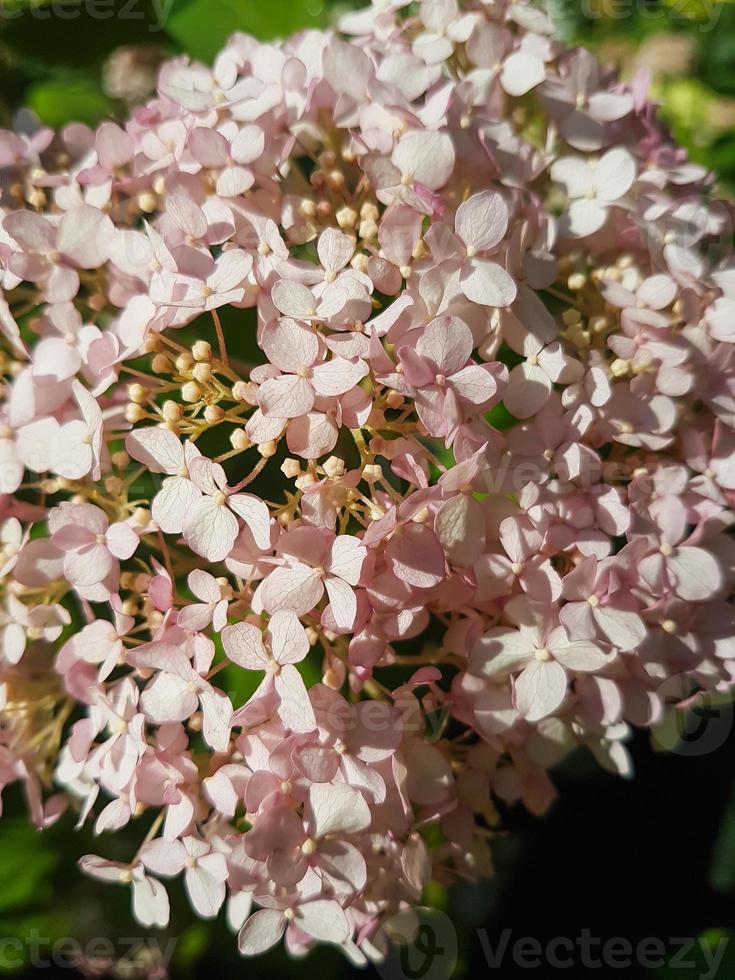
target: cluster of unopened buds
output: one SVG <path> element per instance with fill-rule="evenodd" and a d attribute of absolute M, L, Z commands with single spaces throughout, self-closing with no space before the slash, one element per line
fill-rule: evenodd
<path fill-rule="evenodd" d="M 120 125 L 21 128 L 0 136 L 0 328 L 4 337 L 1 452 L 3 603 L 0 660 L 0 786 L 23 785 L 34 825 L 46 828 L 68 810 L 99 833 L 101 855 L 111 834 L 127 828 L 135 840 L 127 864 L 88 854 L 79 863 L 94 878 L 131 885 L 134 915 L 142 925 L 165 927 L 170 913 L 165 879 L 182 875 L 194 914 L 214 918 L 223 906 L 244 955 L 280 942 L 297 955 L 319 940 L 339 945 L 355 964 L 381 957 L 380 924 L 419 899 L 426 886 L 490 874 L 492 838 L 512 803 L 541 814 L 555 797 L 548 770 L 575 747 L 587 747 L 603 767 L 628 775 L 631 728 L 650 726 L 709 692 L 729 692 L 735 678 L 732 511 L 735 494 L 735 265 L 730 256 L 733 208 L 713 197 L 713 179 L 669 141 L 641 76 L 624 85 L 584 50 L 566 50 L 536 6 L 504 0 L 377 0 L 329 32 L 308 31 L 276 45 L 234 35 L 211 68 L 178 59 L 163 65 L 156 97 Z"/>

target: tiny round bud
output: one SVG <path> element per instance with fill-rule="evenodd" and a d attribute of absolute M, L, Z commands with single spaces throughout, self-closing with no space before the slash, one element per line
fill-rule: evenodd
<path fill-rule="evenodd" d="M 365 241 L 372 241 L 377 238 L 378 230 L 378 224 L 374 221 L 363 219 L 360 223 L 358 230 L 358 234 L 361 239 Z"/>
<path fill-rule="evenodd" d="M 191 403 L 198 401 L 202 393 L 201 389 L 197 383 L 193 381 L 183 384 L 181 391 L 184 401 Z"/>
<path fill-rule="evenodd" d="M 310 199 L 304 199 L 299 206 L 300 211 L 303 216 L 310 219 L 315 217 L 317 212 L 316 205 L 314 201 Z"/>
<path fill-rule="evenodd" d="M 367 275 L 369 257 L 363 253 L 358 253 L 354 255 L 350 261 L 350 266 L 357 271 Z"/>
<path fill-rule="evenodd" d="M 336 212 L 337 223 L 341 229 L 350 229 L 354 228 L 357 222 L 358 218 L 357 212 L 352 208 L 347 205 Z"/>
<path fill-rule="evenodd" d="M 207 342 L 199 339 L 192 347 L 192 355 L 196 361 L 209 361 L 212 356 L 212 352 L 211 345 Z"/>
<path fill-rule="evenodd" d="M 382 478 L 382 467 L 378 464 L 368 464 L 363 467 L 363 478 L 370 483 L 378 481 Z"/>
<path fill-rule="evenodd" d="M 138 195 L 136 202 L 139 209 L 141 211 L 149 214 L 154 212 L 157 207 L 157 199 L 155 194 L 149 192 L 145 192 Z"/>
<path fill-rule="evenodd" d="M 204 417 L 207 423 L 211 425 L 219 423 L 225 417 L 225 413 L 223 409 L 217 405 L 208 405 L 204 411 Z"/>
<path fill-rule="evenodd" d="M 329 218 L 332 213 L 332 206 L 330 202 L 326 201 L 320 201 L 317 206 L 317 215 L 321 218 Z"/>
<path fill-rule="evenodd" d="M 111 459 L 112 464 L 116 467 L 122 469 L 126 468 L 130 462 L 130 458 L 125 450 L 120 450 L 112 454 Z"/>
<path fill-rule="evenodd" d="M 163 406 L 162 411 L 164 419 L 168 422 L 179 422 L 183 416 L 183 406 L 179 403 L 172 400 L 167 400 Z"/>
<path fill-rule="evenodd" d="M 143 351 L 149 354 L 158 352 L 161 347 L 161 342 L 157 333 L 150 333 L 143 343 Z"/>
<path fill-rule="evenodd" d="M 326 475 L 331 478 L 335 478 L 343 475 L 345 471 L 345 462 L 340 458 L 335 456 L 331 456 L 323 463 L 323 469 Z"/>
<path fill-rule="evenodd" d="M 386 401 L 389 408 L 396 409 L 400 408 L 404 401 L 404 397 L 399 391 L 390 391 L 387 396 Z"/>
<path fill-rule="evenodd" d="M 360 217 L 364 220 L 368 220 L 376 222 L 379 218 L 380 214 L 379 210 L 375 204 L 370 202 L 366 202 L 361 206 L 360 213 Z"/>
<path fill-rule="evenodd" d="M 581 273 L 573 273 L 568 279 L 567 285 L 570 291 L 577 292 L 583 289 L 587 281 L 587 277 Z"/>
<path fill-rule="evenodd" d="M 207 363 L 197 363 L 194 367 L 192 373 L 194 380 L 201 382 L 206 382 L 210 380 L 212 376 L 212 371 L 211 364 Z"/>
<path fill-rule="evenodd" d="M 249 401 L 248 397 L 249 389 L 248 383 L 241 380 L 238 380 L 232 387 L 232 398 L 236 401 Z"/>
<path fill-rule="evenodd" d="M 247 434 L 246 430 L 242 428 L 238 428 L 231 433 L 229 439 L 230 443 L 235 450 L 242 451 L 248 449 L 252 444 Z"/>
<path fill-rule="evenodd" d="M 281 466 L 281 471 L 288 479 L 293 479 L 299 476 L 301 469 L 299 461 L 293 458 L 287 457 L 283 462 Z"/>
<path fill-rule="evenodd" d="M 194 363 L 192 356 L 188 352 L 184 352 L 177 357 L 175 363 L 176 369 L 181 375 L 189 372 L 192 370 Z"/>
<path fill-rule="evenodd" d="M 164 374 L 171 373 L 172 367 L 170 360 L 165 354 L 159 353 L 154 356 L 151 365 L 153 372 L 157 374 Z"/>
<path fill-rule="evenodd" d="M 132 383 L 128 389 L 128 396 L 131 402 L 139 404 L 143 403 L 145 401 L 147 393 L 145 388 L 140 383 Z"/>
<path fill-rule="evenodd" d="M 106 492 L 112 496 L 117 497 L 122 493 L 124 486 L 123 480 L 115 476 L 108 476 L 104 482 Z"/>
<path fill-rule="evenodd" d="M 258 453 L 265 458 L 271 458 L 277 451 L 277 443 L 273 440 L 268 441 L 258 445 Z"/>
<path fill-rule="evenodd" d="M 131 423 L 134 424 L 146 418 L 146 412 L 142 407 L 134 403 L 129 403 L 126 407 L 125 414 L 126 420 Z"/>

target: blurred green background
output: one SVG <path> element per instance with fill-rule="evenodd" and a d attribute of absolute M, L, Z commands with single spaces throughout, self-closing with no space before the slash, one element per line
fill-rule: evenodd
<path fill-rule="evenodd" d="M 589 761 L 573 761 L 562 776 L 562 804 L 545 823 L 515 813 L 507 816 L 512 835 L 497 842 L 498 875 L 490 885 L 467 886 L 449 895 L 437 886 L 427 898 L 449 909 L 458 927 L 462 955 L 455 976 L 486 976 L 474 928 L 487 926 L 494 945 L 501 930 L 511 924 L 517 936 L 574 935 L 601 916 L 598 936 L 701 936 L 715 946 L 724 935 L 731 942 L 716 975 L 723 979 L 735 976 L 735 800 L 729 797 L 735 771 L 733 738 L 703 760 L 654 754 L 644 735 L 634 745 L 639 780 L 631 785 L 598 772 Z M 27 105 L 48 125 L 126 117 L 129 108 L 153 93 L 159 61 L 179 51 L 210 61 L 231 32 L 240 30 L 267 40 L 305 26 L 322 26 L 351 3 L 340 0 L 67 0 L 0 0 L 0 126 L 10 126 L 17 110 Z M 735 189 L 735 1 L 726 0 L 548 0 L 565 40 L 590 46 L 604 61 L 618 63 L 627 78 L 644 66 L 652 72 L 653 93 L 675 135 L 696 160 L 717 171 L 725 193 Z M 55 970 L 28 961 L 46 955 L 55 939 L 70 935 L 86 945 L 94 936 L 114 939 L 116 957 L 123 953 L 120 937 L 140 934 L 130 915 L 128 889 L 100 886 L 76 871 L 75 859 L 88 850 L 124 860 L 132 850 L 124 833 L 96 839 L 88 828 L 75 833 L 69 816 L 42 837 L 28 829 L 17 787 L 5 793 L 6 815 L 0 823 L 0 971 L 48 977 Z M 241 965 L 222 921 L 212 925 L 194 920 L 178 882 L 172 886 L 172 927 L 154 938 L 160 951 L 177 938 L 169 975 L 185 977 L 246 974 L 291 980 L 304 970 L 279 951 L 257 964 Z M 148 945 L 114 966 L 116 977 L 158 976 L 155 950 Z M 350 967 L 333 951 L 321 949 L 309 959 L 308 970 L 326 980 L 353 975 Z M 706 973 L 706 965 L 698 962 L 689 973 L 672 965 L 655 973 L 627 971 L 626 977 L 684 978 Z M 86 964 L 86 975 L 108 975 L 103 945 L 97 964 Z M 569 855 L 577 853 L 591 877 L 570 869 Z M 564 877 L 563 902 L 554 876 Z M 136 841 L 146 829 L 135 824 Z M 383 970 L 385 980 L 402 975 Z"/>

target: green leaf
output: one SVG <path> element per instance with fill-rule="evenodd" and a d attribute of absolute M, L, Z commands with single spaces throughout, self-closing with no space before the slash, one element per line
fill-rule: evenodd
<path fill-rule="evenodd" d="M 80 78 L 71 80 L 58 79 L 36 83 L 27 88 L 25 101 L 29 108 L 33 110 L 45 124 L 54 127 L 60 127 L 74 121 L 95 125 L 112 111 L 112 103 L 99 89 L 98 83 L 91 79 Z"/>
<path fill-rule="evenodd" d="M 39 902 L 51 895 L 51 874 L 56 866 L 58 856 L 45 840 L 29 826 L 19 821 L 6 819 L 3 823 L 3 838 L 0 847 L 0 913 L 15 911 L 26 905 Z"/>
<path fill-rule="evenodd" d="M 177 0 L 166 23 L 166 32 L 192 57 L 209 61 L 218 53 L 230 34 L 239 31 L 251 34 L 262 40 L 286 36 L 301 29 L 321 26 L 326 21 L 324 0 L 270 0 L 266 3 L 255 0 Z"/>

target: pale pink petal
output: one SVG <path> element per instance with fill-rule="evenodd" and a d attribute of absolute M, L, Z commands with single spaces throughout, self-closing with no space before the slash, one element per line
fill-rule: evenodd
<path fill-rule="evenodd" d="M 316 783 L 309 788 L 308 805 L 308 823 L 310 835 L 318 839 L 330 834 L 348 834 L 357 833 L 368 828 L 371 822 L 370 810 L 362 794 L 352 787 L 345 784 Z"/>
<path fill-rule="evenodd" d="M 496 246 L 503 238 L 507 229 L 509 220 L 508 209 L 501 195 L 493 191 L 486 191 L 471 196 L 468 200 L 462 203 L 457 210 L 455 221 L 456 232 L 465 244 L 476 252 L 487 250 Z"/>
<path fill-rule="evenodd" d="M 498 264 L 487 260 L 477 259 L 470 259 L 463 267 L 460 281 L 465 296 L 473 302 L 492 307 L 508 307 L 515 300 L 517 293 L 517 287 L 512 277 Z"/>
<path fill-rule="evenodd" d="M 164 533 L 181 533 L 184 522 L 191 513 L 192 509 L 202 496 L 201 491 L 189 479 L 176 476 L 171 476 L 163 481 L 161 488 L 153 499 L 151 510 L 152 519 Z"/>
<path fill-rule="evenodd" d="M 265 551 L 269 550 L 271 537 L 270 516 L 267 506 L 261 499 L 253 495 L 245 493 L 238 493 L 227 497 L 227 505 L 237 515 L 244 520 L 251 532 L 258 547 Z"/>
<path fill-rule="evenodd" d="M 272 947 L 279 942 L 285 931 L 288 921 L 281 910 L 264 908 L 257 911 L 250 916 L 240 931 L 238 937 L 238 948 L 241 955 L 248 956 L 259 955 Z"/>
<path fill-rule="evenodd" d="M 354 624 L 357 611 L 357 602 L 355 594 L 351 586 L 346 582 L 339 578 L 327 576 L 324 581 L 329 600 L 332 615 L 335 623 L 341 629 L 350 629 Z"/>
<path fill-rule="evenodd" d="M 240 666 L 250 670 L 264 670 L 268 659 L 263 643 L 261 632 L 254 625 L 247 623 L 238 623 L 227 627 L 222 632 L 222 643 L 226 654 L 229 659 Z"/>
<path fill-rule="evenodd" d="M 270 634 L 273 656 L 277 663 L 281 664 L 301 662 L 309 652 L 310 646 L 306 631 L 295 614 L 289 610 L 278 610 L 273 615 L 269 623 L 268 629 Z"/>
<path fill-rule="evenodd" d="M 258 401 L 264 416 L 282 419 L 296 418 L 310 412 L 314 403 L 314 389 L 306 378 L 295 375 L 284 375 L 280 377 L 267 380 L 258 388 Z"/>
<path fill-rule="evenodd" d="M 566 694 L 567 682 L 565 671 L 561 665 L 553 661 L 541 661 L 533 659 L 515 681 L 515 701 L 519 713 L 530 722 L 535 722 L 553 713 L 563 701 Z"/>
<path fill-rule="evenodd" d="M 316 728 L 316 721 L 311 703 L 302 678 L 297 668 L 292 663 L 285 663 L 274 678 L 274 687 L 279 698 L 278 713 L 284 724 L 294 732 L 310 732 Z"/>
<path fill-rule="evenodd" d="M 203 497 L 195 503 L 185 518 L 183 524 L 183 534 L 188 544 L 194 552 L 210 561 L 221 561 L 230 553 L 238 533 L 239 528 L 236 516 L 225 506 L 221 505 L 210 497 Z"/>

